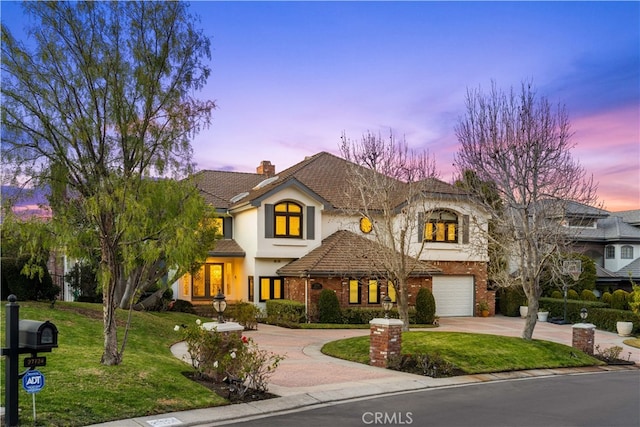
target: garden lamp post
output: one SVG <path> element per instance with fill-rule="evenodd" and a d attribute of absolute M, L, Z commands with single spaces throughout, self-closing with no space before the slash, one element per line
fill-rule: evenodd
<path fill-rule="evenodd" d="M 384 309 L 385 313 L 385 319 L 389 319 L 389 312 L 392 308 L 393 307 L 393 303 L 391 299 L 387 294 L 382 300 L 382 308 Z"/>
<path fill-rule="evenodd" d="M 583 322 L 583 324 L 588 315 L 588 312 L 586 308 L 584 306 L 580 311 L 580 316 Z"/>
<path fill-rule="evenodd" d="M 225 310 L 227 305 L 224 294 L 219 289 L 217 294 L 213 297 L 213 306 L 218 315 L 218 323 L 224 323 L 224 319 L 223 314 Z"/>

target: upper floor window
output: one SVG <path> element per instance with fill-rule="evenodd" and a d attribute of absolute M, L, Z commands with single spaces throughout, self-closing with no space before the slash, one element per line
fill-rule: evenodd
<path fill-rule="evenodd" d="M 605 247 L 605 258 L 608 259 L 614 259 L 615 257 L 615 246 L 609 245 Z"/>
<path fill-rule="evenodd" d="M 424 226 L 424 241 L 437 242 L 458 243 L 458 216 L 453 212 L 441 210 L 442 211 L 433 211 L 426 214 Z"/>
<path fill-rule="evenodd" d="M 274 205 L 275 237 L 285 237 L 302 238 L 302 207 L 296 203 L 290 202 L 282 202 Z"/>
<path fill-rule="evenodd" d="M 633 247 L 629 245 L 626 245 L 621 247 L 621 258 L 624 259 L 632 259 L 634 258 L 633 253 Z"/>
<path fill-rule="evenodd" d="M 372 230 L 372 223 L 370 219 L 366 217 L 362 217 L 360 220 L 360 229 L 363 233 L 367 234 L 371 232 Z"/>

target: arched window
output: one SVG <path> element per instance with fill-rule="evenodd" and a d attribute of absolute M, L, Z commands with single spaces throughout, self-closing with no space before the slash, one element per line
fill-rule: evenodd
<path fill-rule="evenodd" d="M 458 243 L 458 217 L 454 212 L 443 210 L 441 210 L 425 213 L 424 236 L 425 241 L 435 242 Z"/>
<path fill-rule="evenodd" d="M 294 202 L 282 202 L 274 205 L 274 218 L 275 224 L 274 228 L 275 232 L 275 237 L 279 237 L 302 238 L 302 207 Z"/>

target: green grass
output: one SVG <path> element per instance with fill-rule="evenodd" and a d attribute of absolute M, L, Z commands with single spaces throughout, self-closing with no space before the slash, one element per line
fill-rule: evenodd
<path fill-rule="evenodd" d="M 71 303 L 57 302 L 53 310 L 48 303 L 20 302 L 20 319 L 49 320 L 59 329 L 58 346 L 50 353 L 39 353 L 47 358 L 46 366 L 38 368 L 45 376 L 45 387 L 36 394 L 36 417 L 38 426 L 77 426 L 139 416 L 159 414 L 167 412 L 222 405 L 228 402 L 214 393 L 187 378 L 181 373 L 192 370 L 191 366 L 175 358 L 170 351 L 170 346 L 181 338 L 174 330 L 175 324 L 193 324 L 198 317 L 182 313 L 158 313 L 134 312 L 122 365 L 116 366 L 105 366 L 100 363 L 103 345 L 102 324 L 102 308 L 100 304 Z M 20 425 L 33 425 L 31 396 L 19 384 L 19 395 Z M 3 305 L 0 339 L 4 347 L 5 309 Z M 126 320 L 126 312 L 118 311 L 119 323 Z M 119 328 L 118 337 L 121 343 L 124 328 Z M 4 374 L 4 358 L 2 358 L 2 371 Z"/>
<path fill-rule="evenodd" d="M 437 354 L 443 359 L 468 374 L 508 371 L 516 370 L 601 365 L 600 361 L 574 348 L 553 342 L 537 340 L 527 341 L 520 338 L 481 334 L 450 332 L 416 331 L 402 333 L 402 354 Z M 322 352 L 331 356 L 361 363 L 369 363 L 369 336 L 364 336 L 330 342 L 323 346 Z"/>
<path fill-rule="evenodd" d="M 630 338 L 623 341 L 624 344 L 637 348 L 640 348 L 640 338 Z"/>

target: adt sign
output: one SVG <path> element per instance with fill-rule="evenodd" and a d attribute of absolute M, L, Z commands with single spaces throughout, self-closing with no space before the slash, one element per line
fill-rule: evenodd
<path fill-rule="evenodd" d="M 42 390 L 45 384 L 45 377 L 40 371 L 36 370 L 31 370 L 26 372 L 22 379 L 22 383 L 24 390 L 28 393 L 36 393 Z"/>

